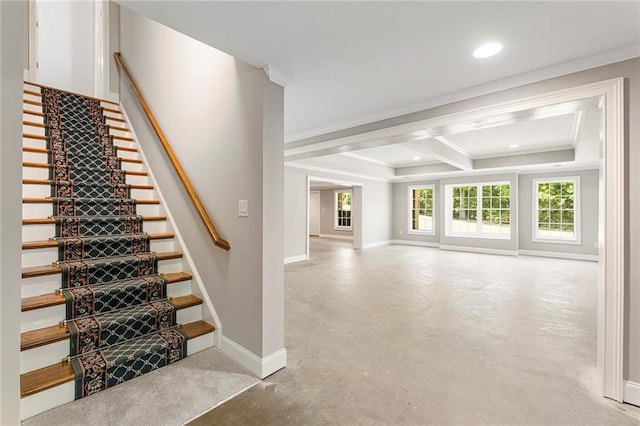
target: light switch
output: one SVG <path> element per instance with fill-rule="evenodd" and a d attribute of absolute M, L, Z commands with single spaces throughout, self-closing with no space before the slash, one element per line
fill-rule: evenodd
<path fill-rule="evenodd" d="M 238 200 L 238 216 L 243 217 L 248 217 L 248 200 Z"/>

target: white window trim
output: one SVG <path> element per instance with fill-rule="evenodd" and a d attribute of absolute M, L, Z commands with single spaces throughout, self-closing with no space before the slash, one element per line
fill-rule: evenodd
<path fill-rule="evenodd" d="M 335 189 L 334 192 L 334 230 L 351 231 L 353 227 L 353 194 L 352 189 Z M 350 226 L 338 226 L 338 193 L 347 193 L 351 194 L 351 215 Z"/>
<path fill-rule="evenodd" d="M 478 238 L 483 239 L 492 239 L 511 240 L 513 231 L 513 201 L 514 197 L 512 192 L 514 188 L 510 181 L 500 181 L 496 182 L 459 183 L 445 184 L 445 217 L 445 236 L 450 237 Z M 453 194 L 452 187 L 476 186 L 479 197 L 476 208 L 477 212 L 477 217 L 476 221 L 478 229 L 482 230 L 482 186 L 505 185 L 510 185 L 510 199 L 509 206 L 510 214 L 510 232 L 508 235 L 504 234 L 488 233 L 478 232 L 474 233 L 452 232 Z"/>
<path fill-rule="evenodd" d="M 426 184 L 424 185 L 409 185 L 407 192 L 408 196 L 408 200 L 407 231 L 408 234 L 417 235 L 423 235 L 434 236 L 436 227 L 436 193 L 434 184 Z M 431 189 L 433 198 L 432 203 L 432 230 L 422 231 L 424 230 L 415 230 L 412 228 L 413 194 L 413 190 L 418 189 L 424 189 Z"/>
<path fill-rule="evenodd" d="M 555 244 L 581 245 L 581 212 L 580 201 L 581 185 L 579 176 L 569 176 L 565 177 L 539 178 L 532 179 L 532 242 Z M 555 183 L 574 181 L 574 219 L 575 239 L 562 239 L 550 237 L 538 236 L 538 183 Z"/>

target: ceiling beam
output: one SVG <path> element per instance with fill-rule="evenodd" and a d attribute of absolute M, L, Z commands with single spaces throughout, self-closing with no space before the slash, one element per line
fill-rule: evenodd
<path fill-rule="evenodd" d="M 563 150 L 549 151 L 534 153 L 513 155 L 489 158 L 479 159 L 474 160 L 474 169 L 478 170 L 483 169 L 500 168 L 541 164 L 548 164 L 566 162 L 575 160 L 575 149 L 565 149 Z"/>

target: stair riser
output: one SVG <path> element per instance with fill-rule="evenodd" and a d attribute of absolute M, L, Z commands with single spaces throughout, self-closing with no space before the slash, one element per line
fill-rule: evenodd
<path fill-rule="evenodd" d="M 44 168 L 28 167 L 23 167 L 23 179 L 35 179 L 44 180 L 49 179 L 49 170 Z M 126 175 L 126 183 L 132 185 L 149 185 L 150 181 L 147 176 L 131 175 Z"/>
<path fill-rule="evenodd" d="M 21 290 L 22 298 L 37 296 L 45 294 L 53 293 L 61 287 L 61 278 L 59 274 L 51 275 L 21 279 Z M 183 271 L 182 259 L 168 259 L 159 261 L 158 266 L 158 272 L 166 274 L 179 272 Z"/>
<path fill-rule="evenodd" d="M 45 198 L 51 196 L 51 186 L 42 184 L 22 184 L 23 192 L 23 198 Z M 149 200 L 158 199 L 155 196 L 154 191 L 150 189 L 135 189 L 135 188 L 131 190 L 131 198 L 142 200 Z"/>
<path fill-rule="evenodd" d="M 25 398 L 20 400 L 21 416 L 22 420 L 31 417 L 55 407 L 74 401 L 75 389 L 73 382 L 68 382 Z M 213 347 L 214 337 L 215 333 L 209 333 L 187 341 L 187 351 L 188 355 L 192 355 L 205 349 Z M 65 342 L 67 346 L 69 342 Z"/>
<path fill-rule="evenodd" d="M 52 212 L 52 203 L 23 203 L 22 213 L 22 217 L 26 219 L 45 218 L 51 216 Z M 139 204 L 136 208 L 136 214 L 144 216 L 157 216 L 161 215 L 160 210 L 160 206 L 156 204 Z"/>
<path fill-rule="evenodd" d="M 43 153 L 23 152 L 23 162 L 30 162 L 44 164 L 48 164 L 48 159 L 47 154 Z M 121 166 L 122 170 L 131 171 L 144 171 L 143 165 L 138 163 L 122 162 Z"/>
<path fill-rule="evenodd" d="M 50 264 L 58 260 L 58 248 L 44 248 L 40 249 L 22 250 L 22 267 L 24 268 Z M 175 245 L 173 239 L 167 239 L 165 240 L 152 240 L 150 245 L 152 252 L 169 252 L 174 251 L 174 247 Z"/>
<path fill-rule="evenodd" d="M 56 306 L 24 312 L 21 315 L 21 333 L 39 329 L 56 325 L 65 319 L 65 309 L 64 305 L 56 305 Z M 201 305 L 178 310 L 177 315 L 177 319 L 178 323 L 187 323 L 196 321 L 201 319 Z M 50 365 L 56 362 L 56 359 L 50 360 L 42 366 Z M 30 351 L 23 351 L 23 355 L 28 352 Z M 68 347 L 67 354 L 68 356 Z"/>

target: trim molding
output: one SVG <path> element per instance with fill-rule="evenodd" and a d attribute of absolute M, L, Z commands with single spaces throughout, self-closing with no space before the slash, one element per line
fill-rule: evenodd
<path fill-rule="evenodd" d="M 223 335 L 221 338 L 221 344 L 220 349 L 232 358 L 244 366 L 261 379 L 262 379 L 285 367 L 287 363 L 287 350 L 283 348 L 266 357 L 261 358 L 237 343 Z"/>
<path fill-rule="evenodd" d="M 383 240 L 385 241 L 380 241 L 372 243 L 364 244 L 362 248 L 363 249 L 373 248 L 376 247 L 384 246 L 392 244 L 392 240 Z"/>
<path fill-rule="evenodd" d="M 300 255 L 294 256 L 284 258 L 284 265 L 297 262 L 306 261 L 308 260 L 308 255 L 304 254 Z"/>
<path fill-rule="evenodd" d="M 515 250 L 493 249 L 474 247 L 463 246 L 447 245 L 442 245 L 442 243 L 439 247 L 441 250 L 458 251 L 479 253 L 486 254 L 506 255 L 511 256 L 517 256 L 519 251 Z"/>
<path fill-rule="evenodd" d="M 353 238 L 354 237 L 345 235 L 325 234 L 320 234 L 319 237 L 322 238 L 329 238 L 347 240 L 353 240 Z"/>
<path fill-rule="evenodd" d="M 395 240 L 391 240 L 391 244 L 400 245 L 418 246 L 423 247 L 439 248 L 441 244 L 437 243 L 419 241 L 409 240 L 393 239 Z"/>
<path fill-rule="evenodd" d="M 518 250 L 518 255 L 555 258 L 575 260 L 591 261 L 598 262 L 600 257 L 597 255 L 579 254 L 573 253 L 553 252 L 549 251 L 527 250 Z"/>
<path fill-rule="evenodd" d="M 625 385 L 623 401 L 626 403 L 632 404 L 640 407 L 640 383 L 635 382 L 626 380 Z"/>

